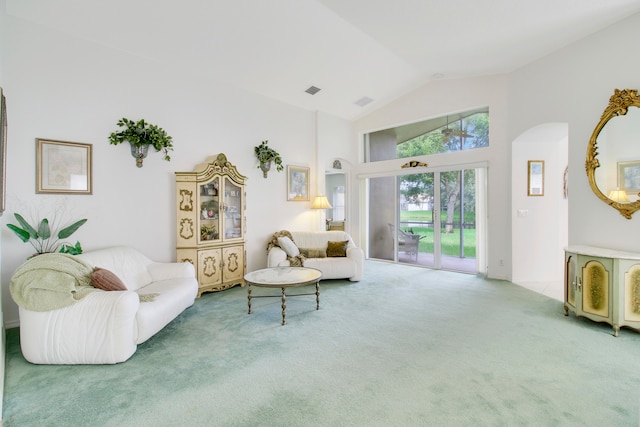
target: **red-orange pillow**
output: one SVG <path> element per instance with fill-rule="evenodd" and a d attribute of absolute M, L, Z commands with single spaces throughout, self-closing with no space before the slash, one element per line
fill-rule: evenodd
<path fill-rule="evenodd" d="M 127 290 L 125 285 L 115 274 L 108 270 L 102 268 L 96 267 L 91 275 L 91 284 L 96 288 L 101 289 L 107 291 L 116 291 Z"/>

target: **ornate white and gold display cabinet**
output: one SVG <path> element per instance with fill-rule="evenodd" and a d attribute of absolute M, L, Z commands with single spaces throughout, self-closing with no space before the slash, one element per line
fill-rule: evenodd
<path fill-rule="evenodd" d="M 245 230 L 245 177 L 238 172 L 235 166 L 228 162 L 224 153 L 208 158 L 206 162 L 199 165 L 191 172 L 176 172 L 176 182 L 177 260 L 191 262 L 196 268 L 199 285 L 198 298 L 204 292 L 220 291 L 238 285 L 244 286 L 244 277 L 246 265 L 244 240 Z"/>
<path fill-rule="evenodd" d="M 583 316 L 598 322 L 605 322 L 613 326 L 613 336 L 618 336 L 620 327 L 625 326 L 640 330 L 640 254 L 588 246 L 570 246 L 565 249 L 565 258 L 564 311 L 567 316 L 571 310 L 578 316 Z"/>

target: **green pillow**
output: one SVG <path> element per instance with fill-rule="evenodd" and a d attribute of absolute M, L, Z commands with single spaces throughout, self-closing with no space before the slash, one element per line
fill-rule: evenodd
<path fill-rule="evenodd" d="M 346 257 L 346 251 L 349 241 L 329 241 L 326 253 L 328 257 Z"/>
<path fill-rule="evenodd" d="M 325 258 L 327 255 L 326 250 L 323 248 L 299 248 L 301 255 L 305 256 L 307 258 Z"/>

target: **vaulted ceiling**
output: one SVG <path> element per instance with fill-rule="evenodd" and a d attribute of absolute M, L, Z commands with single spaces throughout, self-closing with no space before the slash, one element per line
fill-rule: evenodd
<path fill-rule="evenodd" d="M 179 0 L 6 0 L 6 12 L 10 15 L 106 46 L 146 58 L 185 73 L 205 76 L 213 82 L 222 82 L 306 109 L 322 111 L 345 119 L 355 119 L 434 79 L 465 77 L 509 72 L 640 11 L 640 0 Z M 313 96 L 304 91 L 312 85 L 322 89 Z M 356 104 L 368 98 L 373 101 L 363 106 Z"/>

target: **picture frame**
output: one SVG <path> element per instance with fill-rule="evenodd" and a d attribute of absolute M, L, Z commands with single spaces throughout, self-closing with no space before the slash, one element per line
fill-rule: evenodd
<path fill-rule="evenodd" d="M 307 167 L 287 165 L 287 201 L 309 201 L 309 168 Z"/>
<path fill-rule="evenodd" d="M 67 194 L 92 194 L 92 145 L 88 144 L 36 138 L 36 193 Z"/>
<path fill-rule="evenodd" d="M 528 191 L 527 196 L 544 196 L 544 160 L 528 160 Z"/>
<path fill-rule="evenodd" d="M 2 89 L 0 86 L 0 215 L 2 215 L 5 210 L 6 200 L 6 148 L 8 131 L 7 120 L 6 99 Z"/>
<path fill-rule="evenodd" d="M 618 189 L 634 195 L 640 193 L 640 160 L 633 161 L 617 162 L 617 166 L 618 176 L 617 174 Z"/>

